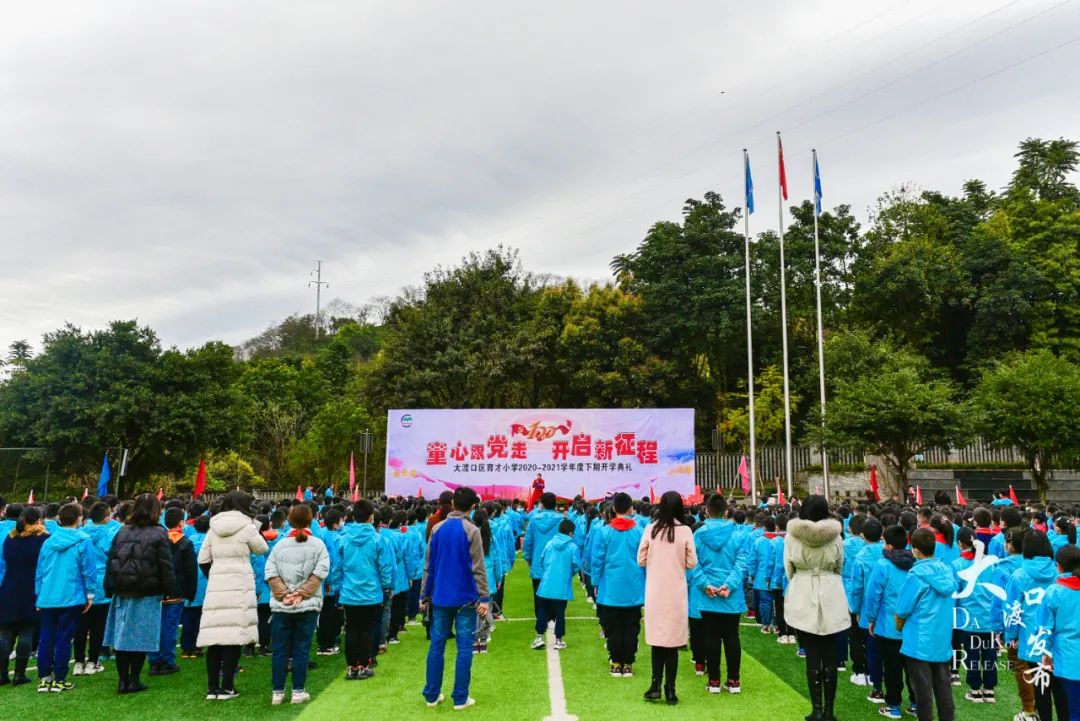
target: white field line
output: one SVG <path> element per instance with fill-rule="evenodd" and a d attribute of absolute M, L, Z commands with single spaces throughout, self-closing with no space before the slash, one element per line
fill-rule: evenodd
<path fill-rule="evenodd" d="M 543 721 L 576 721 L 578 717 L 568 714 L 561 668 L 560 654 L 554 647 L 555 638 L 553 630 L 549 628 L 546 634 L 546 655 L 548 675 L 549 697 L 551 711 L 550 715 L 545 717 Z"/>

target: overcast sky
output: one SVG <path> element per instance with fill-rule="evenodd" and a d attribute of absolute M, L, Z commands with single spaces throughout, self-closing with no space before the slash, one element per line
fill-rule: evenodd
<path fill-rule="evenodd" d="M 237 344 L 288 314 L 314 310 L 307 273 L 321 258 L 329 295 L 357 304 L 419 282 L 424 271 L 501 242 L 519 248 L 530 271 L 606 280 L 611 256 L 633 249 L 653 221 L 678 218 L 683 200 L 716 189 L 733 205 L 741 204 L 740 148 L 749 146 L 757 190 L 756 231 L 777 224 L 775 131 L 782 130 L 793 201 L 810 194 L 809 148 L 819 148 L 826 204 L 850 203 L 862 219 L 878 194 L 906 181 L 952 193 L 973 176 L 997 188 L 1007 182 L 1016 143 L 1028 136 L 1080 138 L 1080 3 L 1069 0 L 777 0 L 772 2 L 555 0 L 543 3 L 364 1 L 153 2 L 9 3 L 0 26 L 0 344 L 25 337 L 39 348 L 41 334 L 69 321 L 89 329 L 132 316 L 154 327 L 167 345 L 192 346 L 214 338 Z"/>

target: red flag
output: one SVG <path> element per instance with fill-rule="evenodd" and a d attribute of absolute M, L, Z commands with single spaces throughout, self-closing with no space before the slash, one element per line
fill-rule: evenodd
<path fill-rule="evenodd" d="M 82 496 L 82 500 L 85 500 L 88 496 L 88 487 L 84 487 L 84 492 Z"/>
<path fill-rule="evenodd" d="M 296 501 L 304 501 L 304 495 L 302 491 L 301 486 L 298 485 L 295 496 Z"/>
<path fill-rule="evenodd" d="M 916 486 L 916 504 L 920 506 L 923 505 L 923 497 L 921 489 L 921 486 Z"/>
<path fill-rule="evenodd" d="M 1014 489 L 1010 483 L 1009 488 L 1009 497 L 1013 504 L 1019 506 L 1019 501 Z"/>
<path fill-rule="evenodd" d="M 777 487 L 778 505 L 781 506 L 785 505 L 786 503 L 783 491 L 780 485 L 779 479 L 777 479 Z"/>
<path fill-rule="evenodd" d="M 157 499 L 159 502 L 162 501 L 163 497 L 164 497 L 163 488 L 159 486 L 159 491 L 157 495 Z"/>
<path fill-rule="evenodd" d="M 205 492 L 207 480 L 207 474 L 205 458 L 200 460 L 200 461 L 193 490 L 193 497 L 197 498 Z"/>
<path fill-rule="evenodd" d="M 870 488 L 874 495 L 876 501 L 879 502 L 881 500 L 876 470 L 876 465 L 871 467 L 870 476 Z"/>
<path fill-rule="evenodd" d="M 650 483 L 649 491 L 649 495 L 650 503 L 651 504 L 655 505 L 657 501 L 653 485 Z"/>
<path fill-rule="evenodd" d="M 349 485 L 350 491 L 354 490 L 356 486 L 356 481 L 354 459 L 354 454 L 350 452 L 349 471 Z"/>
<path fill-rule="evenodd" d="M 779 131 L 777 132 L 778 150 L 778 162 L 779 182 L 782 193 L 783 200 L 788 200 L 788 191 L 785 167 L 783 153 L 782 144 Z"/>
<path fill-rule="evenodd" d="M 742 482 L 741 485 L 744 494 L 749 495 L 751 492 L 751 487 L 748 466 L 747 457 L 743 455 L 737 472 L 740 477 Z"/>
<path fill-rule="evenodd" d="M 417 497 L 418 499 L 422 499 L 424 498 L 422 486 L 419 486 L 418 489 L 417 493 Z"/>
<path fill-rule="evenodd" d="M 352 502 L 354 503 L 358 502 L 360 498 L 359 493 L 359 489 L 355 488 L 353 488 L 352 495 Z"/>
<path fill-rule="evenodd" d="M 31 505 L 35 503 L 34 494 L 33 488 L 32 490 L 31 488 L 27 502 L 28 505 Z"/>
<path fill-rule="evenodd" d="M 960 506 L 966 506 L 967 502 L 961 491 L 960 487 L 956 484 L 955 489 L 956 503 Z"/>
<path fill-rule="evenodd" d="M 580 495 L 583 500 L 588 500 L 584 484 L 581 487 L 580 491 Z"/>

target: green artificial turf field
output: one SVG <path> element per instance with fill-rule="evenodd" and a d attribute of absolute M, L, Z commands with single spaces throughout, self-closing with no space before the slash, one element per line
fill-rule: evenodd
<path fill-rule="evenodd" d="M 225 702 L 205 702 L 205 675 L 203 661 L 181 661 L 181 674 L 143 679 L 152 689 L 136 696 L 116 696 L 116 674 L 110 663 L 104 674 L 73 678 L 78 688 L 65 694 L 38 694 L 34 686 L 0 688 L 0 719 L 76 719 L 80 721 L 201 721 L 207 719 L 260 719 L 318 721 L 357 718 L 373 721 L 455 716 L 449 701 L 453 677 L 453 641 L 448 648 L 444 692 L 449 700 L 437 709 L 425 708 L 421 695 L 427 646 L 421 626 L 411 624 L 401 643 L 381 658 L 376 677 L 366 681 L 345 681 L 342 657 L 318 657 L 319 667 L 310 673 L 308 687 L 314 699 L 307 705 L 270 707 L 269 658 L 244 658 L 237 684 L 241 697 Z M 803 661 L 795 656 L 796 646 L 780 646 L 753 626 L 743 627 L 742 695 L 707 695 L 703 678 L 695 676 L 688 654 L 681 654 L 678 690 L 681 702 L 674 707 L 642 701 L 641 695 L 648 685 L 648 649 L 642 641 L 635 678 L 611 678 L 597 624 L 580 588 L 574 587 L 578 597 L 568 608 L 568 620 L 567 649 L 559 654 L 568 713 L 582 720 L 679 718 L 740 719 L 753 717 L 798 721 L 808 712 Z M 519 559 L 507 582 L 506 615 L 510 620 L 498 624 L 487 655 L 474 657 L 471 693 L 478 703 L 460 716 L 477 719 L 542 721 L 551 714 L 546 653 L 528 648 L 533 636 L 531 587 L 524 563 Z M 962 688 L 956 688 L 957 718 L 963 721 L 1005 721 L 1019 710 L 1012 675 L 1002 676 L 996 706 L 965 703 Z M 877 706 L 864 700 L 868 689 L 851 685 L 846 674 L 840 678 L 836 712 L 841 721 L 878 718 Z"/>

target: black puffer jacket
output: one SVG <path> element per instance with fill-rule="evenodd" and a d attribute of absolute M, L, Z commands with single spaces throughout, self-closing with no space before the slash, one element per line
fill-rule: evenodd
<path fill-rule="evenodd" d="M 161 596 L 169 597 L 173 592 L 174 576 L 171 544 L 164 528 L 160 526 L 135 527 L 126 525 L 117 533 L 110 550 L 104 583 L 104 589 L 107 596 L 136 597 Z"/>

